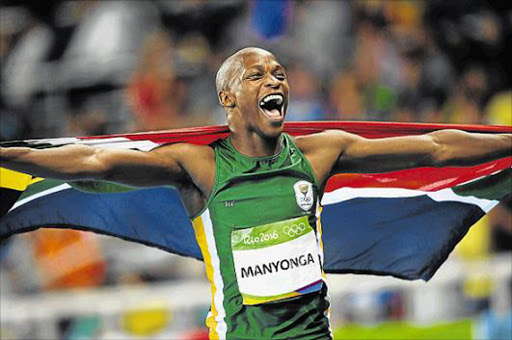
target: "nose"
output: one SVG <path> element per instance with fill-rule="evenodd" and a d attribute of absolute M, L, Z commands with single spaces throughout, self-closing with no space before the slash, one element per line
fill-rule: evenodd
<path fill-rule="evenodd" d="M 280 85 L 280 80 L 275 77 L 271 74 L 267 76 L 265 80 L 265 86 L 268 87 L 272 88 L 274 89 L 279 87 Z"/>

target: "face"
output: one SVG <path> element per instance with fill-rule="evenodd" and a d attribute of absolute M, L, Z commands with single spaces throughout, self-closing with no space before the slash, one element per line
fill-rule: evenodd
<path fill-rule="evenodd" d="M 249 131 L 254 131 L 265 137 L 273 137 L 277 136 L 282 132 L 285 115 L 288 104 L 289 86 L 285 71 L 274 56 L 269 53 L 264 53 L 254 52 L 244 56 L 243 61 L 243 69 L 239 79 L 235 79 L 233 89 L 232 87 L 235 103 L 235 110 L 234 114 L 240 115 L 240 119 Z"/>

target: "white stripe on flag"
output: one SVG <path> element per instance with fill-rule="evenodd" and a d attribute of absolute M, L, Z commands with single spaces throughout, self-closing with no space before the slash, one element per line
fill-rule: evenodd
<path fill-rule="evenodd" d="M 69 138 L 60 138 L 40 139 L 34 139 L 24 140 L 24 143 L 25 142 L 32 145 L 47 144 L 55 145 L 56 146 L 68 144 L 76 143 L 80 141 L 78 138 L 74 138 L 73 137 Z"/>
<path fill-rule="evenodd" d="M 127 138 L 123 137 L 114 137 L 110 138 L 101 138 L 83 139 L 79 139 L 78 143 L 82 144 L 89 145 L 97 145 L 106 144 L 117 143 L 130 142 L 131 140 Z"/>
<path fill-rule="evenodd" d="M 149 151 L 160 145 L 160 144 L 147 140 L 141 140 L 133 141 L 124 137 L 111 137 L 113 138 L 93 139 L 63 138 L 28 140 L 24 141 L 35 146 L 39 145 L 50 144 L 56 146 L 71 144 L 76 144 L 87 145 L 95 147 L 110 149 L 137 149 L 143 151 Z"/>
<path fill-rule="evenodd" d="M 473 204 L 478 206 L 486 213 L 492 209 L 496 205 L 500 202 L 496 200 L 491 200 L 480 198 L 473 196 L 460 196 L 455 193 L 450 189 L 444 189 L 436 192 L 428 192 L 428 196 L 434 200 L 439 202 L 444 201 L 454 201 L 464 203 Z"/>
<path fill-rule="evenodd" d="M 109 149 L 137 149 L 143 151 L 149 151 L 160 145 L 150 141 L 144 141 L 129 141 L 112 143 L 100 144 L 96 144 L 88 143 L 85 145 L 88 145 L 100 148 Z M 80 144 L 85 144 L 85 143 L 80 142 Z"/>
<path fill-rule="evenodd" d="M 114 138 L 94 139 L 86 139 L 78 140 L 77 143 L 91 146 L 109 149 L 137 149 L 143 151 L 148 151 L 160 145 L 149 140 L 141 140 L 133 141 L 127 138 L 123 137 L 112 137 Z"/>
<path fill-rule="evenodd" d="M 357 198 L 402 198 L 409 197 L 428 196 L 433 200 L 438 202 L 447 201 L 452 201 L 476 205 L 482 209 L 486 213 L 495 206 L 499 202 L 496 200 L 491 200 L 469 196 L 460 196 L 454 193 L 452 189 L 449 188 L 440 190 L 435 192 L 428 192 L 416 190 L 397 188 L 354 188 L 344 187 L 330 192 L 326 192 L 322 200 L 322 205 L 334 204 Z"/>
<path fill-rule="evenodd" d="M 331 192 L 326 192 L 323 197 L 321 204 L 325 206 L 326 205 L 338 203 L 343 201 L 347 201 L 356 198 L 385 198 L 408 197 L 414 197 L 427 194 L 422 191 L 408 189 L 394 188 L 358 188 L 342 187 L 344 188 L 337 189 Z"/>
<path fill-rule="evenodd" d="M 27 203 L 45 196 L 58 192 L 69 189 L 72 187 L 68 184 L 66 183 L 38 193 L 30 196 L 19 201 L 14 204 L 9 211 L 10 212 L 19 207 Z"/>

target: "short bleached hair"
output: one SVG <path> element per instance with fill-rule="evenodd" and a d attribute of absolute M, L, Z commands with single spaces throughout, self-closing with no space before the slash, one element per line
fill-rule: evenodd
<path fill-rule="evenodd" d="M 223 62 L 218 71 L 216 77 L 216 83 L 217 95 L 219 95 L 221 91 L 226 91 L 231 90 L 233 84 L 233 80 L 241 77 L 244 70 L 244 57 L 249 54 L 255 53 L 268 54 L 273 54 L 266 50 L 260 48 L 254 47 L 248 47 L 238 51 L 229 57 Z"/>

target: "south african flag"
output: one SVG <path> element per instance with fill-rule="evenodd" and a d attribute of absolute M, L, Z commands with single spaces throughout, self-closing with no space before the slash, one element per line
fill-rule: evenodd
<path fill-rule="evenodd" d="M 322 203 L 323 242 L 325 254 L 325 271 L 333 273 L 368 273 L 393 276 L 408 279 L 429 279 L 467 232 L 469 228 L 502 199 L 512 193 L 512 157 L 505 158 L 469 167 L 419 168 L 384 173 L 352 174 L 337 174 L 328 181 Z M 193 229 L 176 190 L 171 187 L 137 189 L 106 182 L 79 181 L 66 183 L 61 181 L 40 178 L 0 168 L 1 205 L 0 238 L 40 228 L 70 228 L 106 234 L 155 247 L 177 254 L 201 259 L 201 253 L 195 239 Z M 21 145 L 36 148 L 55 147 L 72 143 L 85 144 L 103 148 L 119 148 L 149 150 L 166 143 L 184 142 L 206 144 L 227 136 L 229 132 L 226 126 L 215 126 L 123 135 L 30 140 L 1 143 L 7 145 Z M 471 132 L 490 133 L 512 133 L 512 127 L 362 122 L 299 122 L 285 125 L 285 132 L 295 136 L 319 132 L 328 129 L 339 129 L 371 138 L 421 134 L 445 128 L 456 128 Z"/>

